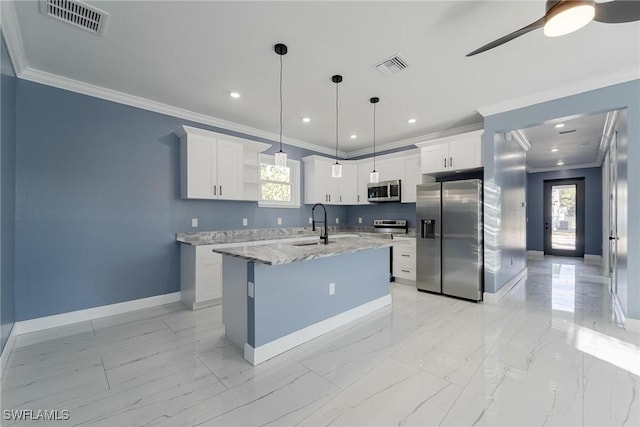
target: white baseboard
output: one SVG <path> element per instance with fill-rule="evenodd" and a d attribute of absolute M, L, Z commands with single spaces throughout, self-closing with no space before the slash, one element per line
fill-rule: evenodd
<path fill-rule="evenodd" d="M 15 322 L 13 326 L 6 343 L 5 346 L 0 355 L 0 377 L 2 377 L 4 373 L 5 368 L 11 355 L 16 339 L 15 329 Z"/>
<path fill-rule="evenodd" d="M 610 278 L 608 277 L 597 275 L 586 274 L 582 274 L 577 276 L 577 279 L 584 281 L 609 285 L 610 283 Z"/>
<path fill-rule="evenodd" d="M 371 313 L 392 303 L 392 296 L 389 294 L 317 323 L 255 348 L 250 345 L 245 343 L 244 348 L 244 358 L 254 366 L 319 336 Z"/>
<path fill-rule="evenodd" d="M 523 279 L 527 279 L 527 267 L 515 276 L 501 288 L 495 293 L 491 293 L 483 292 L 483 300 L 484 302 L 493 304 L 497 303 L 512 289 L 519 283 L 524 283 Z"/>
<path fill-rule="evenodd" d="M 181 297 L 180 291 L 175 293 L 166 294 L 108 305 L 81 310 L 17 322 L 14 325 L 15 335 L 19 335 L 90 320 L 99 318 L 138 310 L 180 301 Z"/>
<path fill-rule="evenodd" d="M 527 257 L 531 259 L 543 259 L 544 257 L 544 252 L 542 251 L 528 250 L 527 253 Z"/>
<path fill-rule="evenodd" d="M 601 255 L 597 255 L 585 254 L 584 256 L 584 260 L 586 264 L 601 265 L 599 266 L 603 265 L 603 260 Z"/>
<path fill-rule="evenodd" d="M 214 299 L 205 301 L 197 302 L 193 302 L 191 305 L 185 304 L 187 307 L 194 311 L 200 309 L 216 305 L 221 305 L 222 303 L 222 298 L 216 298 Z"/>

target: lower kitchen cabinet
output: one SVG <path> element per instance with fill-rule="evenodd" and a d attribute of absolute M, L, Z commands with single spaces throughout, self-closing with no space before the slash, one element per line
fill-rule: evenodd
<path fill-rule="evenodd" d="M 215 245 L 200 245 L 198 246 L 181 244 L 181 298 L 184 304 L 193 310 L 204 307 L 216 304 L 221 303 L 222 293 L 222 255 L 213 252 L 211 248 Z"/>
<path fill-rule="evenodd" d="M 392 266 L 393 270 L 393 275 L 398 282 L 411 282 L 412 285 L 416 280 L 416 239 L 412 237 L 398 237 L 394 235 L 394 239 L 399 242 L 393 246 L 393 262 Z"/>

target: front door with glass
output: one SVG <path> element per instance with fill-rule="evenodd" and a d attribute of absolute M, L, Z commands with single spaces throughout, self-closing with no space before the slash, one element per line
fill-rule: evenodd
<path fill-rule="evenodd" d="M 569 256 L 584 257 L 584 241 L 585 225 L 584 220 L 585 216 L 584 209 L 584 177 L 575 179 L 549 180 L 544 181 L 544 253 L 550 255 Z"/>

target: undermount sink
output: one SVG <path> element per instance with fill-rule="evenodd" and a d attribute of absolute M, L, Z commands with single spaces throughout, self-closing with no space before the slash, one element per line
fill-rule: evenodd
<path fill-rule="evenodd" d="M 309 246 L 324 245 L 324 242 L 321 240 L 317 240 L 319 241 L 315 241 L 307 242 L 308 241 L 303 242 L 293 243 L 292 246 Z M 330 240 L 328 243 L 329 244 L 333 243 L 335 242 Z"/>

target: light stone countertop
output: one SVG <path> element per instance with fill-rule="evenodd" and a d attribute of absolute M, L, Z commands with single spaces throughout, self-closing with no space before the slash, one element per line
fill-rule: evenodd
<path fill-rule="evenodd" d="M 241 246 L 212 248 L 214 252 L 241 258 L 251 261 L 271 265 L 277 265 L 303 261 L 320 258 L 329 257 L 366 250 L 390 247 L 395 244 L 394 240 L 375 237 L 369 237 L 357 236 L 352 234 L 334 235 L 329 234 L 329 244 L 324 246 L 318 238 L 318 243 L 311 240 L 298 241 L 285 240 L 278 242 L 262 244 L 253 244 Z"/>

